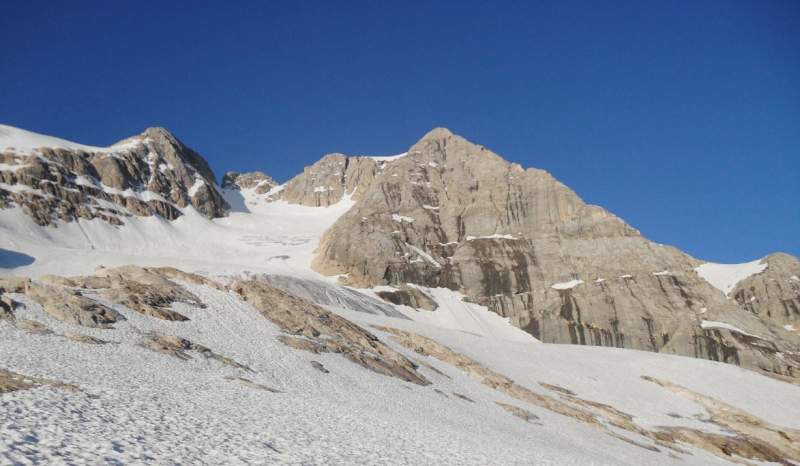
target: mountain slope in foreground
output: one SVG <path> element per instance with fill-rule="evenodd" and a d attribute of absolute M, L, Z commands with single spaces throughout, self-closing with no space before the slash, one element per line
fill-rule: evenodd
<path fill-rule="evenodd" d="M 629 253 L 647 242 L 631 228 L 598 208 L 580 206 L 569 190 L 542 179 L 559 191 L 559 215 L 537 195 L 520 194 L 520 206 L 536 201 L 533 231 L 475 230 L 483 215 L 465 215 L 463 227 L 435 229 L 415 211 L 383 206 L 387 178 L 444 187 L 455 205 L 425 203 L 444 223 L 465 199 L 457 185 L 416 179 L 406 164 L 421 164 L 414 152 L 392 157 L 329 156 L 283 186 L 265 175 L 230 174 L 223 189 L 214 184 L 214 175 L 181 144 L 135 141 L 136 147 L 92 148 L 25 132 L 13 150 L 2 144 L 0 229 L 0 353 L 0 463 L 83 462 L 334 464 L 704 464 L 722 460 L 744 464 L 800 462 L 800 390 L 791 371 L 794 288 L 796 258 L 779 255 L 736 267 L 705 264 L 674 250 L 640 260 L 629 287 L 635 294 L 666 276 L 648 270 L 671 260 L 674 292 L 687 291 L 720 309 L 699 309 L 691 322 L 702 332 L 710 330 L 755 352 L 762 345 L 768 373 L 707 360 L 620 348 L 540 343 L 514 314 L 499 312 L 470 287 L 469 260 L 482 264 L 481 278 L 497 273 L 511 249 L 537 258 L 528 269 L 560 298 L 590 313 L 587 273 L 610 273 L 588 259 L 544 269 L 536 246 L 550 235 L 578 235 L 563 243 L 609 243 L 632 237 Z M 360 270 L 323 271 L 333 240 L 354 216 L 376 235 L 353 236 L 367 250 L 385 237 L 384 222 L 401 232 L 401 253 L 382 280 L 372 281 L 369 263 Z M 172 220 L 157 211 L 132 208 L 128 198 L 162 202 L 177 211 Z M 115 182 L 94 165 L 104 154 L 124 175 Z M 505 293 L 522 280 L 500 279 L 498 301 L 519 299 Z M 457 252 L 447 257 L 428 246 L 430 233 Z M 561 223 L 588 211 L 595 223 L 580 221 L 569 230 Z M 73 210 L 61 208 L 64 192 L 77 192 Z M 445 282 L 433 261 L 460 279 Z M 392 202 L 411 203 L 401 185 Z M 522 267 L 505 266 L 512 276 L 523 277 Z M 534 252 L 513 243 L 524 237 Z M 737 363 L 764 370 L 741 356 Z M 119 222 L 96 213 L 108 209 Z M 92 186 L 74 181 L 84 175 Z M 558 275 L 571 268 L 578 276 Z M 519 207 L 519 219 L 531 211 Z M 79 215 L 80 205 L 93 215 Z"/>

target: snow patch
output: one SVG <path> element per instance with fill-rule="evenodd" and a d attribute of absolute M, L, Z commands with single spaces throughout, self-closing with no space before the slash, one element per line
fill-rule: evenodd
<path fill-rule="evenodd" d="M 187 192 L 189 196 L 190 197 L 194 197 L 198 190 L 204 186 L 205 185 L 205 181 L 198 177 L 197 179 L 196 177 L 194 184 L 189 188 Z"/>
<path fill-rule="evenodd" d="M 706 320 L 701 320 L 701 328 L 705 329 L 716 328 L 720 328 L 735 332 L 746 335 L 756 338 L 763 339 L 762 337 L 758 336 L 742 330 L 730 324 L 722 322 Z"/>
<path fill-rule="evenodd" d="M 414 218 L 409 217 L 400 215 L 398 214 L 392 214 L 392 220 L 396 222 L 401 223 L 405 222 L 408 223 L 412 223 L 415 221 Z"/>
<path fill-rule="evenodd" d="M 406 246 L 416 253 L 418 255 L 437 268 L 441 268 L 441 264 L 440 264 L 431 256 L 427 253 L 421 249 L 417 247 L 410 244 L 406 243 Z"/>
<path fill-rule="evenodd" d="M 378 162 L 383 162 L 392 161 L 403 157 L 407 155 L 407 151 L 403 153 L 389 156 L 374 156 L 368 157 Z"/>
<path fill-rule="evenodd" d="M 710 284 L 721 291 L 727 296 L 735 287 L 739 282 L 755 274 L 763 272 L 769 265 L 760 260 L 738 264 L 727 264 L 705 263 L 695 268 L 699 276 L 704 279 Z"/>
<path fill-rule="evenodd" d="M 585 282 L 579 279 L 574 279 L 566 282 L 556 283 L 552 285 L 551 284 L 551 288 L 558 290 L 562 290 L 571 289 Z"/>
<path fill-rule="evenodd" d="M 466 236 L 466 241 L 471 241 L 481 239 L 504 239 L 513 240 L 518 239 L 513 236 L 509 234 L 492 234 L 494 235 L 480 236 Z"/>

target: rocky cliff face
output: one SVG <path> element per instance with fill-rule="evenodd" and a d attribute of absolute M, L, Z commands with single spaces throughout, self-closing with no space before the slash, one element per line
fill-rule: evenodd
<path fill-rule="evenodd" d="M 181 209 L 191 206 L 206 217 L 212 218 L 226 215 L 228 206 L 216 188 L 213 173 L 205 160 L 163 128 L 150 128 L 143 133 L 107 148 L 84 146 L 5 126 L 0 126 L 0 208 L 19 206 L 40 225 L 49 225 L 55 220 L 71 221 L 80 218 L 88 219 L 99 218 L 114 224 L 122 224 L 122 217 L 159 215 L 171 221 L 182 214 Z"/>
<path fill-rule="evenodd" d="M 360 286 L 416 284 L 460 290 L 472 300 L 485 305 L 545 342 L 600 345 L 668 352 L 735 363 L 784 374 L 797 374 L 800 364 L 797 351 L 800 340 L 775 323 L 743 308 L 704 280 L 694 270 L 701 262 L 674 248 L 650 242 L 622 220 L 602 208 L 584 203 L 575 193 L 543 170 L 528 169 L 509 163 L 487 149 L 440 128 L 430 132 L 401 157 L 370 174 L 372 182 L 359 184 L 359 202 L 328 230 L 321 241 L 313 266 L 325 275 L 345 274 L 349 283 Z M 772 299 L 772 313 L 786 302 L 796 306 L 797 292 L 784 283 L 781 289 L 787 296 Z M 336 179 L 343 180 L 344 160 L 331 157 L 325 164 Z M 762 282 L 764 295 L 776 296 L 775 284 Z M 306 195 L 314 192 L 307 181 L 303 184 Z M 736 330 L 712 324 L 722 320 Z M 307 168 L 305 180 L 314 178 Z"/>
<path fill-rule="evenodd" d="M 767 268 L 762 272 L 751 276 L 739 282 L 730 294 L 741 307 L 763 319 L 785 327 L 789 331 L 800 332 L 800 261 L 796 258 L 787 254 L 777 253 L 766 257 L 762 262 L 767 263 Z"/>
<path fill-rule="evenodd" d="M 297 176 L 288 182 L 280 193 L 280 198 L 290 203 L 316 207 L 320 205 L 324 207 L 338 202 L 346 195 L 351 195 L 353 199 L 358 200 L 381 172 L 385 163 L 383 160 L 367 157 L 350 157 L 340 154 L 328 154 L 311 166 L 305 167 L 303 173 Z"/>

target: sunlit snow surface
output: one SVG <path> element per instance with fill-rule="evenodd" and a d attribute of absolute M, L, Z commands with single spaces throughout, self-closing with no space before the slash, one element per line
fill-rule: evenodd
<path fill-rule="evenodd" d="M 32 153 L 36 150 L 44 147 L 51 148 L 57 148 L 77 150 L 82 150 L 88 152 L 110 152 L 123 150 L 139 142 L 134 138 L 120 142 L 108 147 L 103 147 L 89 146 L 54 137 L 41 134 L 6 125 L 0 124 L 0 151 L 9 151 L 22 154 Z"/>
<path fill-rule="evenodd" d="M 722 291 L 726 296 L 735 288 L 736 284 L 752 275 L 762 272 L 767 268 L 768 264 L 764 263 L 760 260 L 738 264 L 728 264 L 706 263 L 699 266 L 695 269 L 699 275 L 716 288 Z"/>
<path fill-rule="evenodd" d="M 169 322 L 145 317 L 108 302 L 128 319 L 109 330 L 88 329 L 58 322 L 22 296 L 13 295 L 28 306 L 17 310 L 18 318 L 39 320 L 57 333 L 78 332 L 115 343 L 89 346 L 55 335 L 32 335 L 0 322 L 0 367 L 28 375 L 74 383 L 82 390 L 73 392 L 46 387 L 0 395 L 0 464 L 101 464 L 443 464 L 466 465 L 593 464 L 717 464 L 722 461 L 694 448 L 678 456 L 653 452 L 611 437 L 574 420 L 509 397 L 479 383 L 451 365 L 402 348 L 379 331 L 374 333 L 396 350 L 441 372 L 420 364 L 419 371 L 434 384 L 425 388 L 371 372 L 335 354 L 314 354 L 290 349 L 275 338 L 282 332 L 234 294 L 189 284 L 185 285 L 208 305 L 204 310 L 177 303 L 174 308 L 191 319 L 186 322 Z M 312 208 L 267 201 L 250 190 L 225 192 L 237 209 L 227 217 L 209 221 L 190 209 L 174 223 L 157 218 L 125 218 L 126 225 L 117 228 L 98 220 L 61 223 L 55 228 L 40 228 L 18 209 L 0 210 L 0 247 L 10 259 L 0 264 L 0 272 L 34 276 L 51 273 L 63 275 L 91 273 L 97 265 L 169 265 L 218 277 L 263 274 L 281 275 L 272 282 L 316 301 L 359 325 L 383 324 L 428 336 L 532 390 L 547 394 L 540 381 L 575 391 L 578 396 L 629 412 L 641 426 L 682 425 L 718 432 L 701 406 L 640 378 L 645 375 L 663 378 L 719 399 L 779 425 L 800 428 L 800 388 L 734 366 L 695 359 L 622 349 L 542 344 L 501 317 L 447 289 L 420 288 L 439 304 L 434 312 L 376 303 L 374 313 L 364 312 L 377 291 L 337 287 L 334 277 L 322 277 L 309 268 L 323 231 L 353 205 L 349 197 L 327 208 Z M 253 368 L 248 374 L 201 357 L 185 361 L 144 350 L 137 344 L 148 331 L 180 336 Z M 525 408 L 540 417 L 535 424 L 521 421 L 496 405 L 497 401 Z M 224 376 L 243 376 L 283 392 L 270 393 L 225 380 Z M 322 363 L 331 373 L 325 375 L 310 365 L 312 360 Z"/>

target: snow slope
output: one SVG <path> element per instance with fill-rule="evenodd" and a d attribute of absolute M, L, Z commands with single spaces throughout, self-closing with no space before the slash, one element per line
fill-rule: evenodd
<path fill-rule="evenodd" d="M 131 138 L 108 147 L 100 147 L 84 145 L 66 140 L 33 132 L 10 126 L 0 124 L 0 151 L 10 151 L 22 154 L 32 153 L 41 148 L 56 148 L 78 150 L 82 150 L 88 152 L 110 152 L 123 150 L 140 142 Z"/>
<path fill-rule="evenodd" d="M 250 190 L 224 192 L 226 196 L 246 207 L 246 211 L 231 212 L 228 217 L 209 220 L 190 208 L 183 209 L 184 215 L 171 223 L 157 216 L 124 218 L 125 225 L 116 227 L 98 219 L 58 223 L 56 228 L 41 228 L 18 208 L 0 210 L 0 248 L 32 256 L 37 260 L 32 264 L 5 270 L 0 262 L 0 272 L 22 275 L 64 274 L 69 275 L 90 273 L 99 265 L 181 265 L 188 270 L 221 273 L 237 273 L 245 270 L 324 278 L 310 270 L 311 257 L 323 231 L 352 206 L 349 196 L 333 206 L 319 208 L 291 205 L 283 201 L 268 202 Z"/>
<path fill-rule="evenodd" d="M 49 317 L 30 301 L 19 317 L 39 320 L 57 332 L 74 331 L 115 342 L 107 345 L 85 345 L 54 335 L 29 335 L 0 323 L 0 350 L 4 366 L 19 373 L 65 381 L 82 387 L 78 393 L 45 387 L 0 396 L 0 463 L 72 463 L 245 464 L 520 464 L 664 464 L 701 465 L 721 462 L 707 453 L 688 446 L 685 453 L 654 452 L 608 436 L 575 420 L 516 400 L 473 380 L 455 367 L 428 357 L 420 370 L 434 385 L 420 386 L 370 372 L 334 354 L 314 354 L 293 350 L 278 342 L 279 330 L 234 294 L 202 286 L 185 285 L 209 305 L 204 310 L 177 303 L 174 308 L 192 319 L 187 322 L 166 322 L 143 316 L 107 302 L 129 319 L 111 330 L 96 330 L 64 324 Z M 606 348 L 553 345 L 480 336 L 408 320 L 341 309 L 337 312 L 361 325 L 387 325 L 424 334 L 544 394 L 541 382 L 558 385 L 593 401 L 610 404 L 629 413 L 643 426 L 676 425 L 715 430 L 705 422 L 709 414 L 699 405 L 641 379 L 641 375 L 656 375 L 728 402 L 772 422 L 800 428 L 799 388 L 733 366 L 659 354 Z M 252 374 L 198 357 L 185 361 L 145 350 L 136 344 L 149 331 L 179 335 L 253 368 Z M 539 417 L 535 422 L 524 422 L 498 407 L 497 401 L 523 407 Z M 236 383 L 224 377 L 244 377 L 281 391 L 272 393 Z M 419 357 L 383 336 L 385 341 L 409 357 Z M 311 366 L 312 359 L 331 372 L 325 375 Z M 764 403 L 763 396 L 768 393 L 771 403 Z"/>

